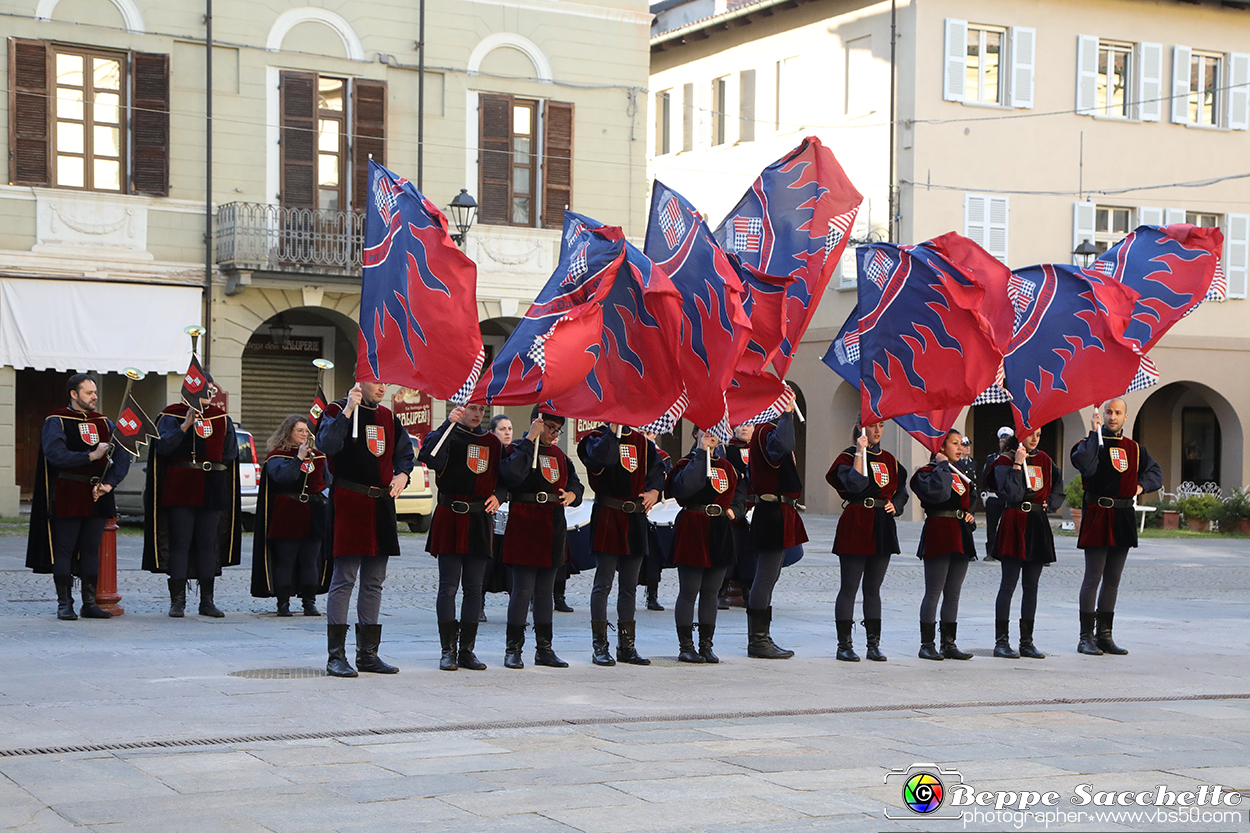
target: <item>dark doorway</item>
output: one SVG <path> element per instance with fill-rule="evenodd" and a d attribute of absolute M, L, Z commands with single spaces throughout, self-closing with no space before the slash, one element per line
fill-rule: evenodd
<path fill-rule="evenodd" d="M 65 384 L 71 373 L 53 370 L 39 371 L 26 369 L 17 371 L 16 390 L 15 460 L 16 464 L 15 480 L 20 489 L 21 499 L 28 500 L 34 493 L 37 457 L 41 439 L 42 426 L 47 415 L 54 410 L 68 406 L 68 396 L 65 390 Z"/>
<path fill-rule="evenodd" d="M 1205 407 L 1183 407 L 1182 412 L 1182 432 L 1181 479 L 1200 485 L 1210 482 L 1220 483 L 1221 437 L 1219 423 L 1212 409 Z"/>

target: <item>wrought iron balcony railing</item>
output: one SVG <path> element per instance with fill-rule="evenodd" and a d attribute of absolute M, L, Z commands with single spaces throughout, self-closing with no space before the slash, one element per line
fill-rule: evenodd
<path fill-rule="evenodd" d="M 219 206 L 217 217 L 216 262 L 225 271 L 261 271 L 353 275 L 360 275 L 365 214 L 348 211 L 303 209 L 252 203 L 230 203 Z"/>

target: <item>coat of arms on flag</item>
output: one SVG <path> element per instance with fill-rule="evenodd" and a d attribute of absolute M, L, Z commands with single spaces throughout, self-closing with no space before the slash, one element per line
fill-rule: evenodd
<path fill-rule="evenodd" d="M 488 447 L 479 445 L 472 444 L 467 447 L 466 460 L 467 467 L 476 475 L 480 475 L 486 472 L 489 466 L 489 462 L 490 456 Z"/>
<path fill-rule="evenodd" d="M 79 422 L 79 432 L 82 439 L 89 445 L 94 446 L 99 443 L 99 434 L 96 426 L 90 422 Z"/>
<path fill-rule="evenodd" d="M 623 467 L 628 471 L 632 473 L 638 469 L 639 461 L 637 448 L 632 445 L 623 443 L 619 447 L 620 460 Z"/>
<path fill-rule="evenodd" d="M 197 419 L 194 424 L 196 434 L 203 439 L 207 439 L 213 435 L 213 429 L 211 420 L 203 419 Z"/>
<path fill-rule="evenodd" d="M 545 479 L 549 482 L 553 484 L 557 483 L 560 477 L 559 463 L 555 458 L 549 455 L 540 456 L 540 469 Z"/>
<path fill-rule="evenodd" d="M 962 496 L 966 493 L 967 487 L 959 473 L 956 471 L 952 471 L 952 487 L 954 492 Z"/>
<path fill-rule="evenodd" d="M 384 452 L 386 448 L 386 441 L 384 433 L 379 425 L 369 425 L 365 427 L 366 439 L 368 450 L 376 457 L 380 457 Z"/>
<path fill-rule="evenodd" d="M 724 493 L 729 487 L 729 479 L 728 475 L 723 469 L 718 466 L 713 466 L 709 480 L 714 490 L 718 493 Z"/>
<path fill-rule="evenodd" d="M 870 462 L 869 465 L 873 475 L 873 479 L 878 487 L 885 487 L 890 482 L 889 467 L 883 463 L 877 462 Z"/>
<path fill-rule="evenodd" d="M 882 249 L 877 249 L 865 270 L 866 276 L 879 288 L 883 290 L 891 272 L 892 266 L 889 256 Z"/>
<path fill-rule="evenodd" d="M 659 214 L 659 222 L 669 248 L 675 248 L 686 235 L 686 226 L 681 207 L 677 200 L 671 197 L 663 206 Z"/>
<path fill-rule="evenodd" d="M 140 431 L 143 426 L 143 420 L 138 417 L 133 411 L 127 409 L 120 415 L 116 424 L 120 433 L 127 437 L 132 437 Z"/>
<path fill-rule="evenodd" d="M 1110 456 L 1111 462 L 1116 471 L 1123 473 L 1127 471 L 1129 463 L 1127 452 L 1122 447 L 1111 447 L 1108 449 Z"/>
<path fill-rule="evenodd" d="M 759 252 L 763 228 L 761 218 L 753 217 L 734 217 L 731 222 L 732 238 L 732 252 Z"/>
<path fill-rule="evenodd" d="M 1025 470 L 1026 484 L 1030 492 L 1041 492 L 1044 488 L 1044 479 L 1041 467 L 1039 466 L 1026 465 Z"/>

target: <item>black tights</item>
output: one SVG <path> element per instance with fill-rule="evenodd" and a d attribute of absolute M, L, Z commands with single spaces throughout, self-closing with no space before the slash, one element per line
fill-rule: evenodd
<path fill-rule="evenodd" d="M 1085 549 L 1085 573 L 1079 596 L 1079 609 L 1081 613 L 1114 612 L 1120 580 L 1128 554 L 1128 547 L 1091 547 Z"/>
<path fill-rule="evenodd" d="M 925 583 L 925 591 L 920 610 L 920 622 L 931 623 L 937 622 L 939 598 L 941 599 L 941 622 L 956 622 L 961 589 L 968 568 L 969 560 L 962 552 L 924 559 Z"/>
<path fill-rule="evenodd" d="M 535 624 L 551 624 L 553 620 L 555 578 L 558 568 L 550 567 L 543 568 L 527 565 L 509 565 L 512 576 L 512 586 L 508 608 L 508 625 L 525 626 L 529 606 L 532 599 Z"/>
<path fill-rule="evenodd" d="M 727 567 L 708 568 L 679 564 L 677 568 L 679 583 L 679 592 L 674 608 L 676 626 L 681 627 L 693 626 L 695 613 L 696 597 L 698 598 L 698 621 L 702 624 L 715 625 L 717 613 L 717 598 Z"/>
<path fill-rule="evenodd" d="M 1038 589 L 1043 563 L 1038 561 L 1028 561 L 1011 557 L 1004 557 L 1000 560 L 1001 570 L 1001 582 L 996 601 L 996 620 L 1003 621 L 1010 619 L 1011 601 L 1021 574 L 1023 573 L 1023 586 L 1020 619 L 1034 620 L 1036 611 Z"/>
<path fill-rule="evenodd" d="M 785 549 L 758 551 L 756 555 L 756 572 L 749 592 L 748 605 L 751 610 L 764 610 L 771 607 L 773 590 L 780 576 L 785 554 Z"/>
<path fill-rule="evenodd" d="M 590 600 L 591 620 L 607 621 L 607 598 L 611 591 L 614 578 L 619 571 L 619 581 L 617 601 L 617 621 L 634 622 L 636 614 L 636 590 L 643 559 L 641 555 L 620 555 L 595 552 L 597 566 Z"/>
<path fill-rule="evenodd" d="M 459 621 L 478 623 L 483 607 L 483 584 L 486 570 L 492 559 L 487 555 L 439 554 L 437 558 L 439 570 L 439 584 L 436 603 L 437 618 L 439 622 L 456 621 L 456 597 L 459 587 L 463 583 L 463 597 Z"/>
<path fill-rule="evenodd" d="M 880 589 L 890 562 L 890 554 L 869 556 L 839 555 L 841 580 L 840 587 L 835 603 L 835 620 L 853 620 L 855 598 L 862 583 L 863 592 L 863 613 L 865 619 L 880 619 L 882 609 Z"/>

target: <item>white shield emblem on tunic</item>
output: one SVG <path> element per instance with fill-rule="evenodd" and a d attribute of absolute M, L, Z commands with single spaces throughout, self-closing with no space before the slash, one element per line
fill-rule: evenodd
<path fill-rule="evenodd" d="M 710 479 L 711 485 L 717 493 L 723 493 L 729 488 L 729 478 L 727 473 L 719 467 L 713 467 Z"/>
<path fill-rule="evenodd" d="M 380 426 L 376 425 L 366 425 L 366 436 L 367 446 L 369 450 L 375 457 L 379 457 L 384 453 L 386 446 L 386 440 L 385 435 Z"/>
<path fill-rule="evenodd" d="M 84 442 L 93 447 L 99 443 L 99 434 L 95 424 L 88 422 L 81 422 L 79 425 L 79 433 Z"/>
<path fill-rule="evenodd" d="M 203 439 L 211 437 L 213 433 L 213 429 L 211 420 L 198 419 L 194 422 L 196 434 Z"/>
<path fill-rule="evenodd" d="M 889 469 L 885 464 L 877 462 L 870 462 L 870 466 L 873 476 L 874 481 L 878 487 L 885 487 L 890 482 Z"/>
<path fill-rule="evenodd" d="M 1026 481 L 1029 491 L 1034 492 L 1040 492 L 1044 487 L 1044 479 L 1042 470 L 1040 466 L 1025 466 Z"/>
<path fill-rule="evenodd" d="M 466 459 L 467 466 L 475 475 L 481 475 L 487 471 L 489 464 L 489 448 L 484 446 L 476 445 L 469 445 L 467 448 Z"/>
<path fill-rule="evenodd" d="M 957 472 L 952 472 L 952 487 L 955 492 L 961 496 L 965 494 L 967 490 L 966 484 Z"/>
<path fill-rule="evenodd" d="M 1127 452 L 1122 447 L 1112 447 L 1108 449 L 1110 456 L 1111 462 L 1116 471 L 1123 473 L 1127 471 L 1129 463 Z"/>
<path fill-rule="evenodd" d="M 304 473 L 309 474 L 313 473 L 315 470 L 315 463 L 311 460 L 305 460 L 301 465 L 301 469 Z"/>
<path fill-rule="evenodd" d="M 749 467 L 749 447 L 743 447 L 740 453 L 741 455 L 741 460 L 744 467 Z"/>
<path fill-rule="evenodd" d="M 557 483 L 560 476 L 559 463 L 553 456 L 540 456 L 540 468 L 543 475 L 546 480 L 553 484 Z"/>
<path fill-rule="evenodd" d="M 622 443 L 619 447 L 620 459 L 622 466 L 631 473 L 637 470 L 639 465 L 638 452 L 635 446 Z"/>

